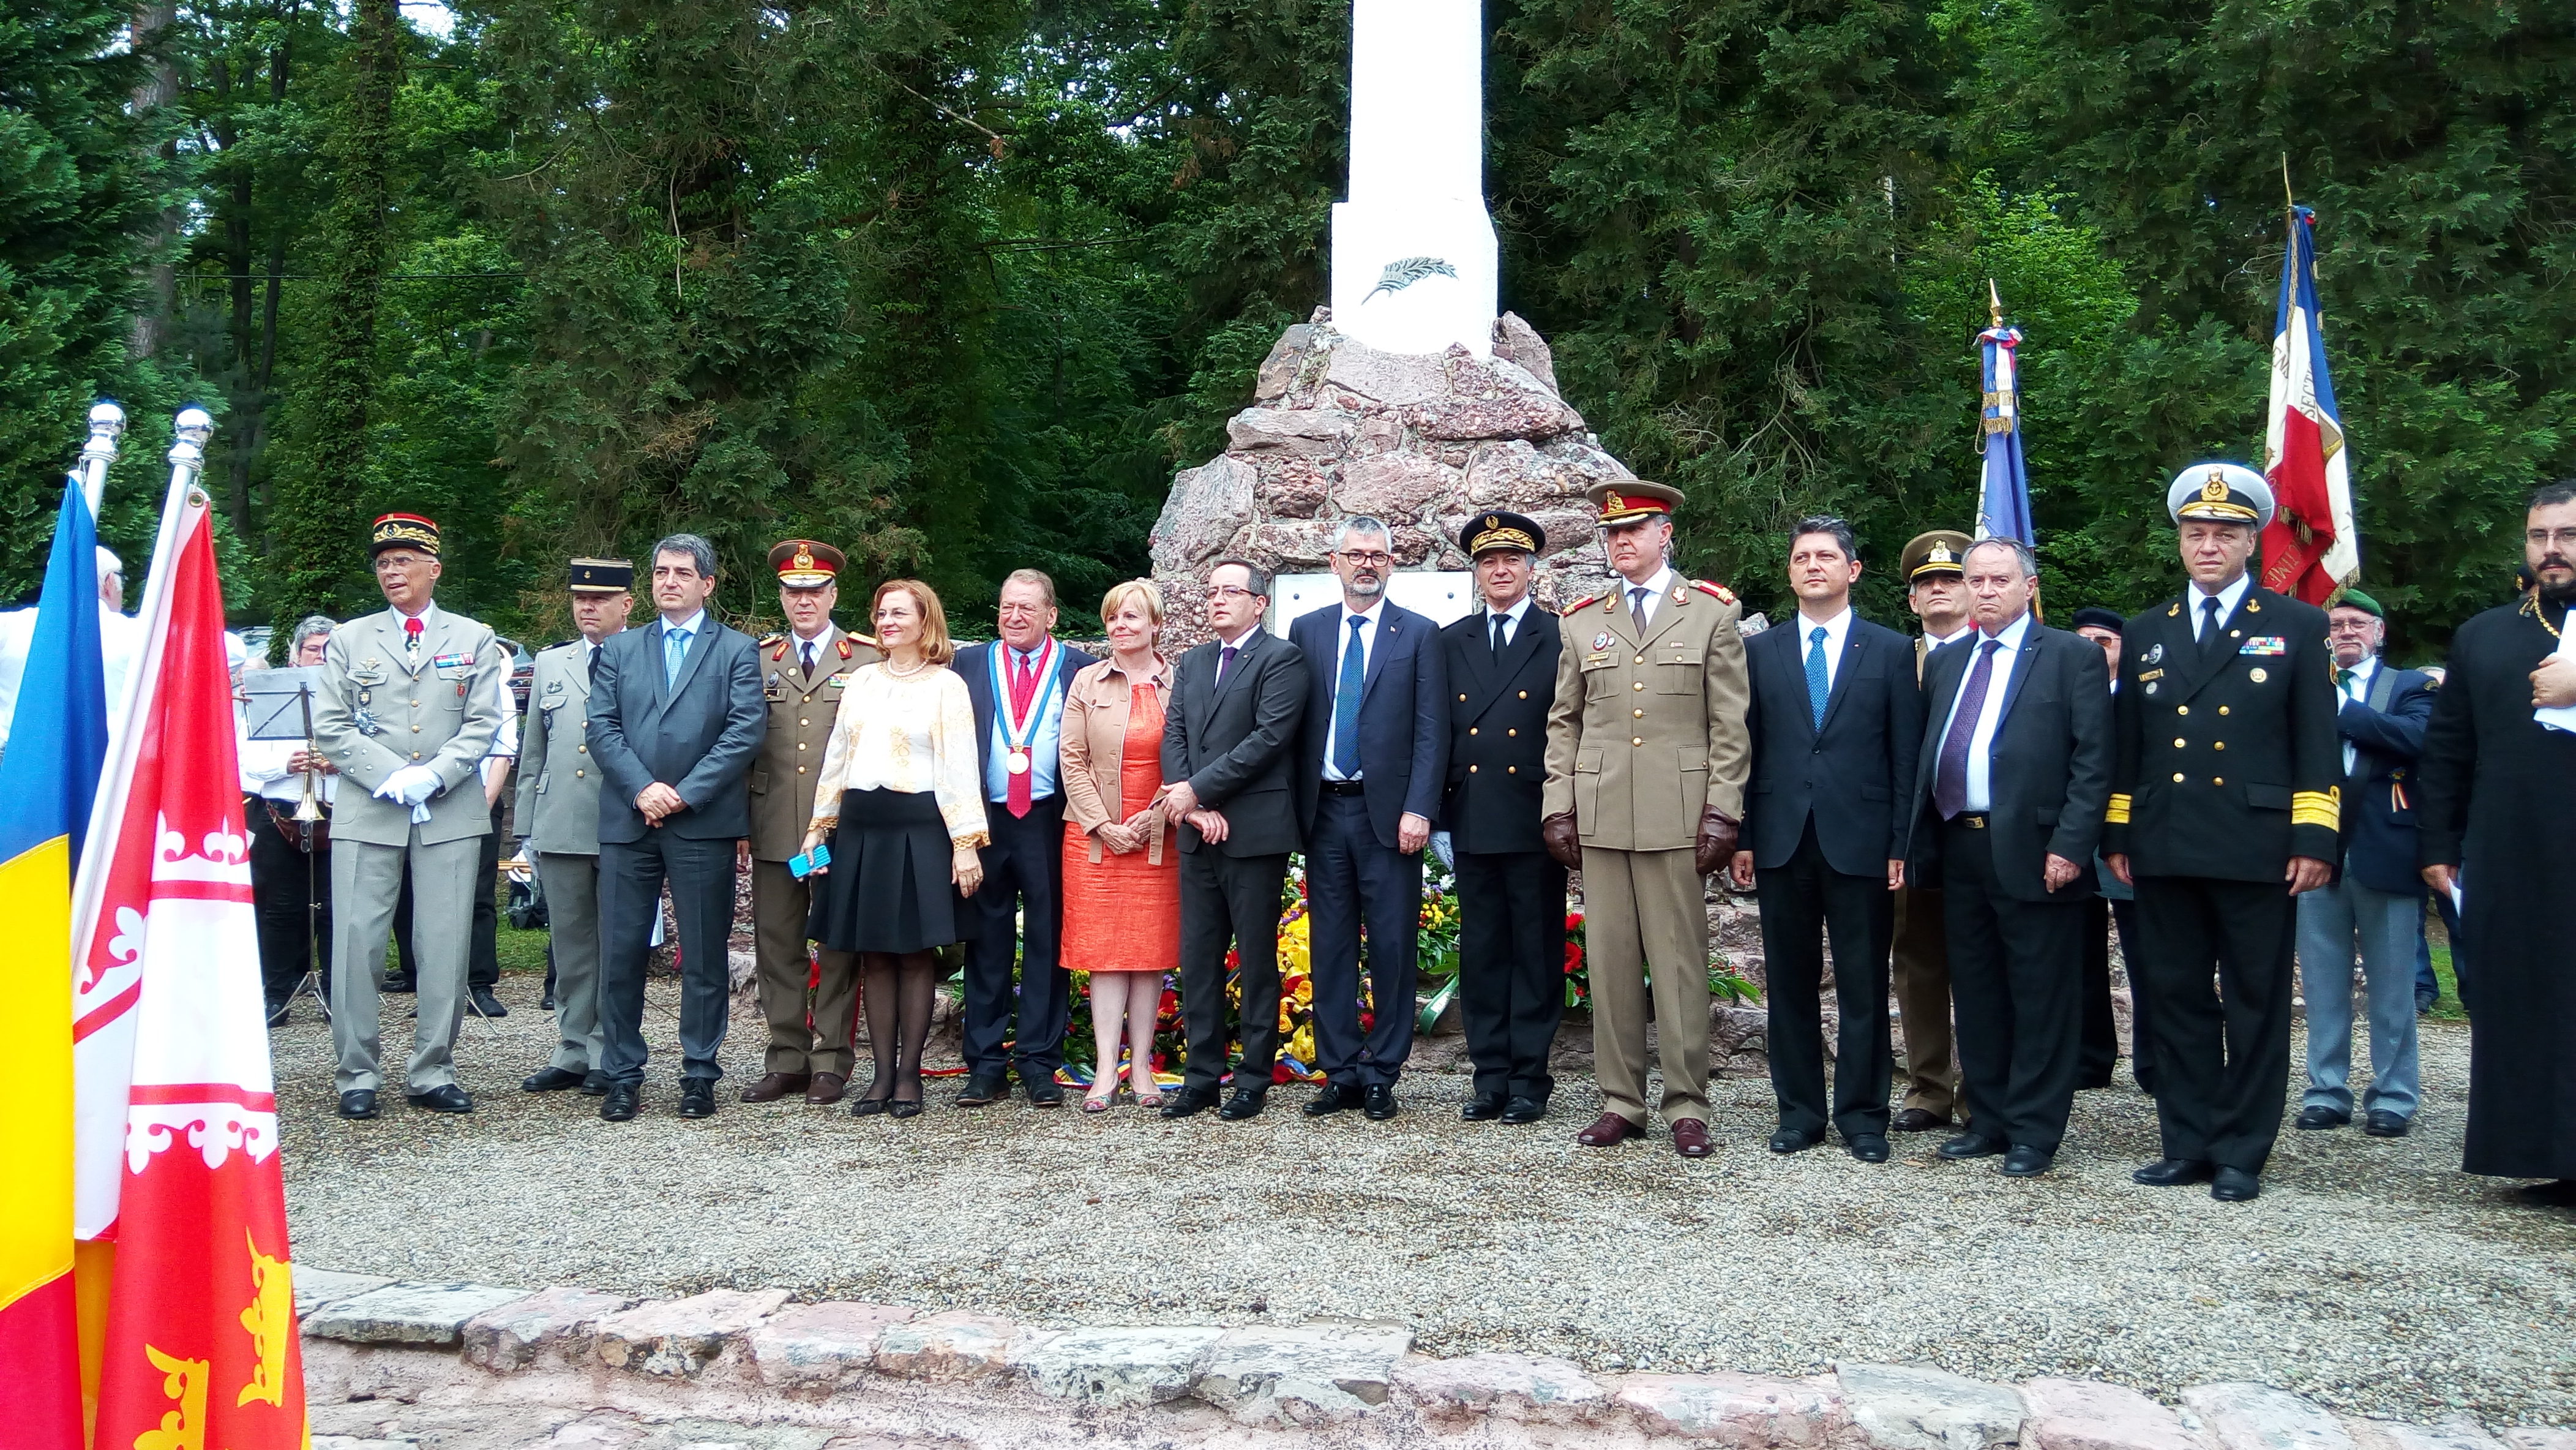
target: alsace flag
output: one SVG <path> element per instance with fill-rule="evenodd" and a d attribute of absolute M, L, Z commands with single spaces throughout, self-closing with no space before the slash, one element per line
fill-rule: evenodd
<path fill-rule="evenodd" d="M 2272 357 L 2265 471 L 2275 493 L 2277 513 L 2262 535 L 2263 586 L 2318 606 L 2358 576 L 2359 560 L 2345 437 L 2328 372 L 2314 272 L 2313 209 L 2292 207 Z"/>
<path fill-rule="evenodd" d="M 1976 538 L 2009 537 L 2029 546 L 2036 546 L 2022 442 L 2019 428 L 2017 346 L 2024 336 L 2017 329 L 2004 325 L 1998 317 L 1994 325 L 1979 334 L 1983 388 L 1980 443 L 1983 465 Z"/>
<path fill-rule="evenodd" d="M 81 1237 L 116 1240 L 100 1376 L 95 1443 L 233 1450 L 296 1450 L 306 1442 L 303 1379 L 290 1276 L 276 1109 L 263 1008 L 220 593 L 206 493 L 181 476 L 166 504 L 143 609 L 147 640 L 102 783 L 74 902 L 74 1047 L 78 1100 L 76 1218 Z"/>
<path fill-rule="evenodd" d="M 11 928 L 0 940 L 0 1056 L 17 1079 L 12 1186 L 0 1196 L 0 1419 L 10 1444 L 37 1450 L 80 1450 L 83 1431 L 73 1267 L 73 1064 L 69 1031 L 72 875 L 108 744 L 93 520 L 78 478 L 64 492 L 8 747 L 0 762 L 0 915 Z"/>

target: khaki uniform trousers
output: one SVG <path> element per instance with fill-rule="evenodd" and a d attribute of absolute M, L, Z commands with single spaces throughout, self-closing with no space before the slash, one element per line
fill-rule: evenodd
<path fill-rule="evenodd" d="M 598 855 L 539 852 L 537 870 L 544 889 L 555 973 L 556 1018 L 559 1043 L 548 1065 L 559 1070 L 588 1074 L 600 1070 L 604 1059 L 604 1034 L 600 1018 L 601 932 L 598 905 Z"/>
<path fill-rule="evenodd" d="M 1951 981 L 1942 893 L 1938 891 L 1907 888 L 1897 893 L 1891 983 L 1906 1046 L 1907 1091 L 1901 1107 L 1924 1110 L 1946 1119 L 1958 1114 L 1958 1075 L 1954 1053 Z"/>
<path fill-rule="evenodd" d="M 855 1063 L 852 1043 L 857 991 L 857 967 L 855 953 L 818 949 L 819 983 L 812 990 L 810 1027 L 808 1013 L 810 887 L 780 862 L 753 860 L 753 904 L 757 993 L 769 1031 L 763 1071 L 791 1076 L 831 1073 L 847 1079 Z"/>
<path fill-rule="evenodd" d="M 1708 940 L 1703 878 L 1696 869 L 1693 850 L 1630 851 L 1583 847 L 1584 935 L 1594 1018 L 1595 1073 L 1605 1109 L 1642 1125 L 1646 1120 L 1647 980 L 1650 975 L 1663 1089 L 1661 1108 L 1667 1120 L 1708 1119 Z"/>
<path fill-rule="evenodd" d="M 473 896 L 484 839 L 481 835 L 423 845 L 417 824 L 407 847 L 335 839 L 332 855 L 334 926 L 331 1029 L 338 1060 L 336 1085 L 339 1092 L 382 1090 L 380 980 L 408 859 L 416 922 L 416 1019 L 405 1079 L 409 1094 L 456 1083 L 452 1047 L 463 1013 Z"/>

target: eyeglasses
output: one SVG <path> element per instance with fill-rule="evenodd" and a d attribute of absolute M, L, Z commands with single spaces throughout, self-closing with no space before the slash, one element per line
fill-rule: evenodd
<path fill-rule="evenodd" d="M 1239 586 L 1212 586 L 1210 593 L 1218 598 L 1229 599 L 1260 597 L 1253 591 Z"/>
<path fill-rule="evenodd" d="M 1382 551 L 1346 551 L 1340 552 L 1340 557 L 1357 566 L 1370 566 L 1383 567 L 1393 562 L 1393 557 L 1390 553 Z"/>
<path fill-rule="evenodd" d="M 2576 528 L 2563 528 L 2557 529 L 2535 528 L 2527 531 L 2528 542 L 2546 547 L 2576 548 Z"/>

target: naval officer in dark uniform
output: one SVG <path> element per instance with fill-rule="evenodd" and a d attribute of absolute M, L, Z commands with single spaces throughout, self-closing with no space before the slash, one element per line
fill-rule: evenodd
<path fill-rule="evenodd" d="M 1474 1074 L 1472 1096 L 1460 1114 L 1468 1121 L 1536 1122 L 1545 1115 L 1554 1083 L 1547 1064 L 1563 1006 L 1567 870 L 1549 856 L 1540 833 L 1548 708 L 1553 700 L 1562 633 L 1554 613 L 1531 598 L 1530 587 L 1544 531 L 1522 514 L 1498 511 L 1477 515 L 1460 531 L 1459 544 L 1472 558 L 1482 608 L 1440 631 L 1452 701 L 1447 777 L 1438 823 L 1450 836 L 1460 909 L 1460 1011 Z"/>
<path fill-rule="evenodd" d="M 2190 584 L 2180 596 L 2143 612 L 2126 625 L 2115 706 L 2117 746 L 2103 845 L 2108 866 L 2135 889 L 2139 950 L 2150 992 L 2163 1158 L 2133 1176 L 2150 1187 L 2210 1181 L 2218 1201 L 2251 1200 L 2280 1127 L 2288 1073 L 2297 895 L 2327 883 L 2338 848 L 2341 766 L 2325 612 L 2260 587 L 2249 570 L 2258 534 L 2275 512 L 2272 492 L 2264 477 L 2236 464 L 2202 463 L 2186 468 L 2168 490 Z"/>

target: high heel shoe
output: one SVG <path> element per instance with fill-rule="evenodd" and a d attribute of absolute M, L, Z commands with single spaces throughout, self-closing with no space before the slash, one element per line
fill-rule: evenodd
<path fill-rule="evenodd" d="M 922 1111 L 922 1104 L 918 1101 L 894 1100 L 887 1105 L 885 1110 L 889 1116 L 898 1119 L 908 1119 L 919 1116 Z"/>
<path fill-rule="evenodd" d="M 862 1097 L 852 1100 L 849 1112 L 854 1116 L 862 1117 L 883 1114 L 888 1111 L 888 1100 L 883 1098 Z"/>

